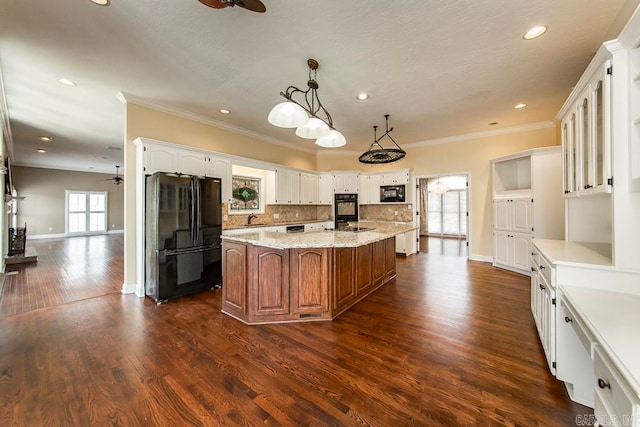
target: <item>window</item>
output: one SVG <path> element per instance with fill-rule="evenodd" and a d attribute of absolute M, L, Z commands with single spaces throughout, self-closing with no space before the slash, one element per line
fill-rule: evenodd
<path fill-rule="evenodd" d="M 66 234 L 73 234 L 103 233 L 107 231 L 107 192 L 94 192 L 72 191 L 66 190 Z"/>
<path fill-rule="evenodd" d="M 462 176 L 444 176 L 429 181 L 428 188 L 437 183 L 446 187 L 446 192 L 440 194 L 436 194 L 429 191 L 427 201 L 427 235 L 467 236 L 467 200 L 466 177 Z"/>
<path fill-rule="evenodd" d="M 264 213 L 264 205 L 262 199 L 263 190 L 262 178 L 256 177 L 232 175 L 232 201 L 230 207 L 230 213 Z"/>

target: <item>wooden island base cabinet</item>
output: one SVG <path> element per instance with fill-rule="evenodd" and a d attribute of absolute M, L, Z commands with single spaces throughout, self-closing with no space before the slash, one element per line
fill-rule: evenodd
<path fill-rule="evenodd" d="M 395 236 L 383 240 L 355 247 L 336 247 L 279 249 L 232 241 L 223 241 L 223 253 L 224 259 L 222 312 L 248 324 L 257 324 L 327 320 L 331 320 L 395 277 Z"/>

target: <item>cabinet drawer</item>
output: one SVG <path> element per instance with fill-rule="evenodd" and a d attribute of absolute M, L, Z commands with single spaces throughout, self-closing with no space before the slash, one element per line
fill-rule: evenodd
<path fill-rule="evenodd" d="M 539 255 L 539 270 L 546 280 L 548 284 L 553 285 L 555 288 L 555 284 L 552 278 L 553 274 L 553 270 L 551 265 L 546 259 L 544 256 Z"/>
<path fill-rule="evenodd" d="M 561 300 L 561 322 L 569 323 L 576 334 L 581 343 L 588 353 L 592 360 L 594 356 L 595 340 L 590 332 L 583 324 L 581 320 L 574 312 L 564 299 Z"/>
<path fill-rule="evenodd" d="M 639 403 L 629 391 L 621 376 L 600 347 L 596 345 L 595 352 L 595 362 L 594 367 L 596 382 L 595 386 L 596 392 L 596 404 L 594 410 L 595 416 L 600 420 L 605 420 L 614 421 L 621 425 L 631 425 L 637 415 L 634 412 L 634 405 L 637 412 Z"/>

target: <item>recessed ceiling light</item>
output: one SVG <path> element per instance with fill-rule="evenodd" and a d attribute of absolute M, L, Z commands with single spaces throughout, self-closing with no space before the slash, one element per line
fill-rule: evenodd
<path fill-rule="evenodd" d="M 61 78 L 57 80 L 59 83 L 67 86 L 76 86 L 76 83 L 70 80 L 63 78 Z"/>
<path fill-rule="evenodd" d="M 492 122 L 487 125 L 492 126 L 498 125 L 499 122 Z"/>
<path fill-rule="evenodd" d="M 357 95 L 357 99 L 360 100 L 367 100 L 369 97 L 370 96 L 366 93 L 361 93 Z"/>
<path fill-rule="evenodd" d="M 49 142 L 52 141 L 53 138 L 49 136 L 42 136 L 39 138 L 43 141 Z"/>
<path fill-rule="evenodd" d="M 109 6 L 110 4 L 110 0 L 89 0 L 92 2 L 97 5 L 104 6 Z"/>
<path fill-rule="evenodd" d="M 523 35 L 523 39 L 528 40 L 534 39 L 541 36 L 542 35 L 548 30 L 548 26 L 535 26 L 529 30 Z"/>
<path fill-rule="evenodd" d="M 521 109 L 527 106 L 527 104 L 525 103 L 521 103 L 514 105 L 513 109 Z"/>
<path fill-rule="evenodd" d="M 42 148 L 38 148 L 37 151 L 39 153 L 46 153 L 46 150 Z"/>
<path fill-rule="evenodd" d="M 230 114 L 230 111 L 226 109 L 220 109 L 219 111 L 223 114 Z"/>

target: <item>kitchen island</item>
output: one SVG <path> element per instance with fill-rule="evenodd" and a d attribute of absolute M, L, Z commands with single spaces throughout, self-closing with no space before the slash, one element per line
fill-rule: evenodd
<path fill-rule="evenodd" d="M 340 231 L 328 230 L 299 233 L 280 233 L 263 231 L 223 236 L 223 312 L 247 324 L 255 324 L 331 320 L 348 309 L 396 276 L 395 263 L 395 236 L 414 229 L 412 225 L 382 222 L 360 224 L 360 231 Z"/>

